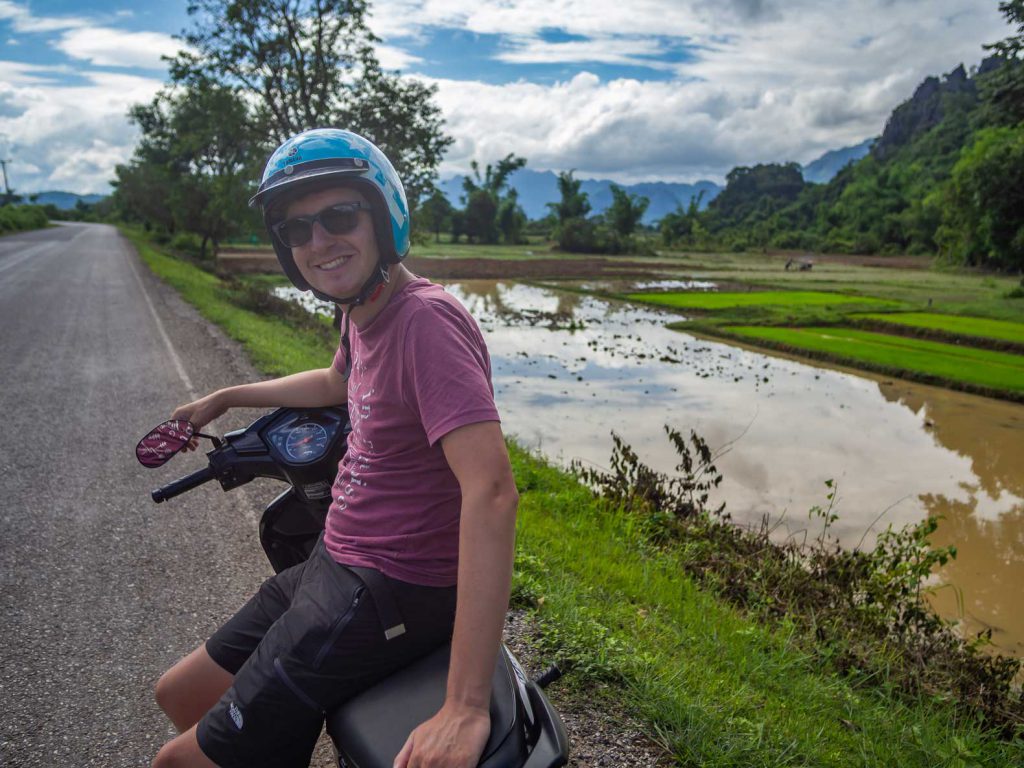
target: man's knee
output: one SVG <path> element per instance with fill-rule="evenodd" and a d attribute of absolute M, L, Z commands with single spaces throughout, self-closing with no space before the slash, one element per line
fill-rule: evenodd
<path fill-rule="evenodd" d="M 180 707 L 182 693 L 180 683 L 180 677 L 174 674 L 174 668 L 164 673 L 158 680 L 154 690 L 154 697 L 160 709 L 174 720 L 174 715 Z"/>
<path fill-rule="evenodd" d="M 190 764 L 186 759 L 185 750 L 179 744 L 179 739 L 174 739 L 163 746 L 155 757 L 152 763 L 152 768 L 184 768 Z"/>
<path fill-rule="evenodd" d="M 152 762 L 152 768 L 216 768 L 215 764 L 207 758 L 198 745 L 194 728 L 166 743 L 160 750 Z"/>

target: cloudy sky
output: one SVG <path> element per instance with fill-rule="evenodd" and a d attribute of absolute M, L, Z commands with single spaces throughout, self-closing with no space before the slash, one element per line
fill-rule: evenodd
<path fill-rule="evenodd" d="M 537 169 L 576 169 L 579 177 L 597 176 L 621 181 L 721 179 L 734 165 L 789 160 L 808 162 L 829 149 L 852 145 L 879 133 L 890 110 L 908 97 L 922 77 L 981 61 L 982 45 L 1010 34 L 993 0 L 637 0 L 375 0 L 371 25 L 384 42 L 378 53 L 384 64 L 439 86 L 438 99 L 455 142 L 442 166 L 442 176 L 467 169 L 471 158 L 487 163 L 513 150 Z M 179 44 L 171 37 L 189 24 L 185 0 L 129 3 L 125 0 L 0 0 L 0 158 L 7 159 L 11 186 L 22 192 L 58 189 L 83 193 L 108 191 L 115 164 L 129 158 L 137 134 L 124 115 L 131 104 L 150 100 L 167 78 L 161 54 L 173 54 Z"/>

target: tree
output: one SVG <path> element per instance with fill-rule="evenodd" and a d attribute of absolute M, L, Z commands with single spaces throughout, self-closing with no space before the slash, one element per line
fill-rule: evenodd
<path fill-rule="evenodd" d="M 424 201 L 418 210 L 420 220 L 435 234 L 436 241 L 440 243 L 440 232 L 451 223 L 451 216 L 454 208 L 442 192 L 435 188 L 431 196 Z"/>
<path fill-rule="evenodd" d="M 478 188 L 469 194 L 465 210 L 464 230 L 470 241 L 491 244 L 498 242 L 498 229 L 496 221 L 498 206 L 494 196 L 486 190 Z"/>
<path fill-rule="evenodd" d="M 510 153 L 494 165 L 488 164 L 482 176 L 476 159 L 470 163 L 474 175 L 463 177 L 464 199 L 466 204 L 465 217 L 465 231 L 469 238 L 484 243 L 497 243 L 501 232 L 505 233 L 506 242 L 510 243 L 509 237 L 515 238 L 511 242 L 518 242 L 525 222 L 525 216 L 517 204 L 515 190 L 503 195 L 511 174 L 526 165 L 527 160 Z M 504 217 L 504 226 L 500 226 L 497 218 L 501 210 Z"/>
<path fill-rule="evenodd" d="M 181 228 L 201 237 L 201 256 L 206 256 L 207 243 L 212 243 L 214 254 L 223 238 L 234 233 L 250 215 L 245 207 L 251 180 L 258 172 L 254 166 L 261 141 L 249 125 L 247 105 L 239 93 L 212 80 L 196 77 L 184 88 L 162 90 L 149 105 L 138 105 L 131 110 L 131 119 L 141 128 L 142 138 L 129 165 L 118 167 L 118 197 L 123 201 L 120 207 L 154 220 L 170 231 Z"/>
<path fill-rule="evenodd" d="M 548 203 L 547 205 L 557 217 L 560 224 L 572 219 L 585 219 L 591 208 L 587 194 L 580 191 L 581 181 L 574 178 L 574 169 L 566 172 L 559 172 L 557 182 L 561 198 L 558 203 Z"/>
<path fill-rule="evenodd" d="M 525 166 L 527 162 L 526 158 L 517 157 L 514 153 L 510 153 L 494 165 L 488 164 L 485 169 L 485 173 L 481 176 L 478 162 L 474 159 L 471 163 L 473 177 L 467 176 L 463 177 L 463 185 L 466 196 L 470 195 L 479 188 L 491 194 L 498 201 L 507 185 L 510 175 L 515 171 Z"/>
<path fill-rule="evenodd" d="M 188 85 L 199 79 L 208 79 L 237 91 L 252 108 L 253 127 L 268 148 L 305 129 L 335 125 L 366 135 L 386 153 L 403 180 L 411 207 L 415 208 L 422 193 L 430 187 L 442 155 L 453 140 L 442 132 L 442 116 L 433 99 L 436 88 L 382 70 L 373 48 L 379 42 L 366 25 L 366 0 L 192 0 L 187 10 L 195 23 L 182 37 L 191 48 L 171 61 L 171 77 L 178 85 Z"/>
<path fill-rule="evenodd" d="M 691 197 L 685 211 L 680 203 L 675 211 L 666 214 L 659 223 L 659 230 L 661 234 L 663 244 L 667 246 L 679 243 L 692 242 L 696 229 L 699 225 L 699 219 L 700 205 L 706 191 L 701 189 L 697 195 Z"/>
<path fill-rule="evenodd" d="M 956 263 L 1013 270 L 1024 270 L 1024 126 L 986 128 L 977 133 L 973 144 L 965 150 L 955 166 L 948 186 L 944 222 L 937 236 L 945 258 Z"/>
<path fill-rule="evenodd" d="M 650 203 L 649 198 L 628 193 L 620 186 L 612 184 L 610 188 L 613 196 L 612 204 L 605 213 L 605 218 L 615 232 L 624 237 L 630 236 L 640 222 Z"/>
<path fill-rule="evenodd" d="M 496 218 L 497 225 L 502 234 L 503 241 L 507 244 L 519 244 L 524 242 L 523 233 L 527 221 L 527 217 L 518 202 L 518 194 L 514 188 L 499 203 Z"/>
<path fill-rule="evenodd" d="M 989 118 L 997 124 L 1012 125 L 1024 121 L 1024 0 L 1009 0 L 1000 3 L 999 8 L 1009 24 L 1015 27 L 1016 34 L 996 43 L 983 46 L 987 50 L 994 50 L 996 61 L 989 65 L 992 71 L 984 73 L 982 88 Z"/>

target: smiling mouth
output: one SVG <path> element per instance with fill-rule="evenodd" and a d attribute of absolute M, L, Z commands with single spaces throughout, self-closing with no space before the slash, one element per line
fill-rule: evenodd
<path fill-rule="evenodd" d="M 338 268 L 346 263 L 352 256 L 340 256 L 330 261 L 315 265 L 315 268 L 322 271 L 330 271 Z"/>

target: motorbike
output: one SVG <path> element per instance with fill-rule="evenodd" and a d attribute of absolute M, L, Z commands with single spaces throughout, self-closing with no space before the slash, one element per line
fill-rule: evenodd
<path fill-rule="evenodd" d="M 345 406 L 321 408 L 279 408 L 245 427 L 218 437 L 197 432 L 189 421 L 167 420 L 148 433 L 136 446 L 137 460 L 148 468 L 161 467 L 197 437 L 212 440 L 207 466 L 151 492 L 153 502 L 163 503 L 216 479 L 225 492 L 241 487 L 258 477 L 278 479 L 289 485 L 263 510 L 258 538 L 275 573 L 306 560 L 323 531 L 337 467 L 347 448 L 347 437 L 351 429 Z M 390 768 L 411 731 L 438 712 L 444 702 L 451 647 L 449 642 L 326 713 L 326 727 L 336 750 L 339 768 Z M 529 678 L 511 651 L 503 644 L 493 672 L 490 707 L 491 731 L 478 768 L 556 768 L 567 764 L 569 746 L 564 724 L 542 690 L 561 674 L 554 666 L 534 680 Z"/>

